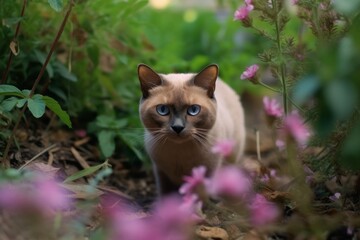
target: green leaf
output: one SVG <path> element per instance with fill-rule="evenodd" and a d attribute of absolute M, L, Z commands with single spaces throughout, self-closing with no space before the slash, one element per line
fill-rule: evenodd
<path fill-rule="evenodd" d="M 54 64 L 54 68 L 55 72 L 59 74 L 59 75 L 65 79 L 69 80 L 73 82 L 75 82 L 77 81 L 77 77 L 75 75 L 68 71 L 68 70 L 63 64 L 59 62 L 55 62 Z"/>
<path fill-rule="evenodd" d="M 308 76 L 297 82 L 293 89 L 293 99 L 298 105 L 302 105 L 303 104 L 313 96 L 320 87 L 320 82 L 316 76 Z"/>
<path fill-rule="evenodd" d="M 63 7 L 63 0 L 48 0 L 48 2 L 53 9 L 58 12 L 62 11 Z"/>
<path fill-rule="evenodd" d="M 25 89 L 21 91 L 26 98 L 28 98 L 30 95 L 31 91 L 27 89 Z"/>
<path fill-rule="evenodd" d="M 143 145 L 143 141 L 135 140 L 138 139 L 138 133 L 132 132 L 128 132 L 128 133 L 120 131 L 118 131 L 118 135 L 121 139 L 130 149 L 142 162 L 145 162 L 146 160 L 146 156 L 144 155 L 144 151 L 141 151 L 142 148 L 143 150 L 144 143 Z"/>
<path fill-rule="evenodd" d="M 10 112 L 15 106 L 18 102 L 19 99 L 15 97 L 12 97 L 8 98 L 1 102 L 1 105 L 5 111 Z M 26 101 L 26 99 L 21 99 L 24 100 Z"/>
<path fill-rule="evenodd" d="M 24 17 L 14 17 L 12 18 L 7 18 L 3 19 L 3 25 L 8 26 L 14 25 L 20 22 L 23 18 Z"/>
<path fill-rule="evenodd" d="M 94 173 L 103 167 L 106 167 L 108 165 L 108 161 L 105 161 L 104 163 L 94 166 L 84 169 L 72 175 L 65 179 L 63 183 L 68 183 L 86 176 L 90 175 Z"/>
<path fill-rule="evenodd" d="M 22 91 L 16 87 L 12 85 L 9 85 L 3 84 L 1 85 L 0 86 L 0 95 L 8 95 L 17 96 L 23 98 L 27 97 L 22 93 Z"/>
<path fill-rule="evenodd" d="M 72 128 L 72 124 L 69 116 L 67 112 L 62 109 L 60 105 L 56 100 L 52 98 L 47 96 L 43 96 L 42 98 L 48 108 L 56 114 L 64 124 L 65 124 L 70 128 Z"/>
<path fill-rule="evenodd" d="M 39 94 L 35 94 L 31 99 L 30 97 L 27 101 L 28 103 L 28 107 L 30 111 L 35 118 L 40 118 L 45 112 L 45 107 L 46 105 L 42 98 L 43 96 Z"/>
<path fill-rule="evenodd" d="M 101 151 L 106 158 L 111 156 L 114 153 L 115 149 L 115 134 L 113 131 L 103 130 L 101 131 L 100 131 L 98 135 L 98 139 Z"/>
<path fill-rule="evenodd" d="M 345 140 L 342 149 L 341 153 L 341 157 L 339 160 L 341 165 L 351 170 L 355 170 L 356 171 L 360 170 L 360 160 L 359 162 L 360 154 L 360 123 L 358 120 L 357 125 L 355 122 L 355 127 L 350 131 L 349 135 Z"/>
<path fill-rule="evenodd" d="M 35 50 L 35 55 L 38 61 L 43 65 L 45 63 L 46 59 L 46 55 L 43 53 L 37 50 Z M 53 78 L 54 76 L 54 70 L 51 63 L 46 66 L 46 70 L 50 78 Z"/>
<path fill-rule="evenodd" d="M 125 127 L 127 124 L 127 119 L 116 119 L 115 117 L 107 115 L 98 115 L 96 119 L 96 124 L 98 127 L 112 129 L 119 129 Z"/>
<path fill-rule="evenodd" d="M 21 108 L 22 108 L 27 101 L 27 99 L 19 99 L 16 105 L 16 107 Z"/>
<path fill-rule="evenodd" d="M 333 4 L 336 10 L 339 11 L 339 12 L 349 16 L 355 13 L 359 10 L 360 6 L 360 1 L 338 0 L 334 0 Z"/>
<path fill-rule="evenodd" d="M 358 97 L 357 93 L 354 86 L 349 82 L 345 80 L 336 80 L 331 82 L 326 86 L 325 93 L 325 97 L 328 104 L 333 113 L 338 120 L 344 120 L 350 117 L 353 111 L 355 110 Z"/>

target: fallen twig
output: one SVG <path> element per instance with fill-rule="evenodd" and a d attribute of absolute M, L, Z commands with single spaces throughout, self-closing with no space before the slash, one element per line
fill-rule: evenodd
<path fill-rule="evenodd" d="M 32 162 L 45 153 L 51 150 L 56 147 L 57 147 L 57 144 L 54 144 L 46 148 L 40 152 L 28 161 L 17 170 L 20 171 Z"/>

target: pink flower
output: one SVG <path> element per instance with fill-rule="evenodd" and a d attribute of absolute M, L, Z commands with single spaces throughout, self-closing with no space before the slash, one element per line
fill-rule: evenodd
<path fill-rule="evenodd" d="M 205 186 L 204 185 L 207 180 L 206 175 L 205 177 L 206 171 L 206 167 L 202 166 L 200 166 L 192 169 L 192 175 L 190 176 L 185 176 L 184 179 L 185 183 L 180 187 L 179 192 L 181 194 L 187 195 L 196 192 L 197 187 L 201 186 Z"/>
<path fill-rule="evenodd" d="M 256 64 L 249 66 L 241 75 L 240 77 L 242 80 L 247 79 L 251 79 L 255 77 L 257 72 L 259 68 L 260 67 Z"/>
<path fill-rule="evenodd" d="M 47 178 L 39 178 L 24 184 L 26 183 L 21 182 L 12 184 L 8 184 L 0 186 L 0 207 L 10 208 L 15 210 L 18 209 L 28 208 L 37 210 L 44 213 L 51 213 L 52 210 L 62 209 L 66 208 L 70 206 L 70 199 L 66 195 L 63 189 L 55 182 Z"/>
<path fill-rule="evenodd" d="M 12 184 L 2 184 L 0 187 L 0 208 L 4 208 L 13 209 L 20 208 L 26 205 L 26 200 L 23 195 L 27 196 L 26 195 L 23 191 L 18 185 Z"/>
<path fill-rule="evenodd" d="M 292 5 L 296 5 L 297 4 L 299 0 L 290 0 L 290 1 Z"/>
<path fill-rule="evenodd" d="M 64 209 L 68 207 L 69 207 L 70 201 L 69 197 L 65 193 L 64 189 L 61 188 L 57 182 L 44 178 L 46 179 L 40 179 L 34 183 L 35 188 L 36 187 L 35 191 L 37 204 L 41 207 L 47 207 L 50 209 Z"/>
<path fill-rule="evenodd" d="M 213 176 L 210 180 L 207 185 L 207 190 L 211 195 L 218 196 L 222 196 L 239 198 L 243 198 L 247 196 L 250 192 L 252 188 L 252 183 L 249 177 L 241 170 L 236 167 L 230 166 L 226 166 L 216 170 Z"/>
<path fill-rule="evenodd" d="M 252 5 L 245 5 L 247 6 L 242 6 L 237 9 L 234 14 L 234 20 L 245 21 L 248 17 L 249 13 L 253 10 L 254 6 Z"/>
<path fill-rule="evenodd" d="M 283 151 L 285 148 L 285 142 L 283 140 L 277 139 L 275 143 L 276 147 L 280 150 L 278 151 Z"/>
<path fill-rule="evenodd" d="M 339 198 L 340 200 L 341 194 L 342 193 L 336 192 L 335 194 L 329 197 L 329 199 L 333 201 L 337 201 Z"/>
<path fill-rule="evenodd" d="M 246 0 L 244 1 L 247 6 L 252 5 L 252 0 Z"/>
<path fill-rule="evenodd" d="M 235 146 L 235 142 L 232 140 L 220 140 L 212 147 L 211 151 L 216 154 L 219 154 L 220 156 L 225 158 L 230 156 L 232 154 L 234 146 Z"/>
<path fill-rule="evenodd" d="M 310 132 L 308 128 L 304 123 L 300 116 L 297 112 L 292 112 L 292 113 L 288 115 L 284 118 L 283 127 L 283 132 L 285 135 L 290 137 L 294 139 L 298 144 L 302 146 L 306 144 L 310 136 Z"/>
<path fill-rule="evenodd" d="M 272 179 L 278 179 L 277 173 L 275 169 L 270 169 L 269 173 L 265 173 L 260 179 L 261 182 L 268 182 Z"/>
<path fill-rule="evenodd" d="M 267 200 L 264 196 L 260 194 L 256 194 L 253 200 L 253 201 L 249 207 L 251 216 L 250 214 L 251 223 L 256 226 L 263 226 L 275 220 L 279 214 L 277 207 L 272 203 Z"/>
<path fill-rule="evenodd" d="M 281 117 L 283 113 L 283 111 L 280 105 L 276 99 L 270 99 L 269 97 L 265 96 L 263 99 L 264 109 L 267 115 L 273 117 Z"/>
<path fill-rule="evenodd" d="M 84 138 L 88 135 L 87 134 L 86 130 L 82 129 L 77 129 L 79 130 L 75 130 L 75 132 L 74 132 L 77 137 Z"/>
<path fill-rule="evenodd" d="M 188 204 L 183 204 L 181 199 L 174 196 L 170 196 L 156 203 L 153 215 L 145 218 L 134 218 L 135 213 L 132 214 L 121 212 L 115 216 L 112 223 L 113 231 L 111 239 L 116 240 L 120 239 L 123 240 L 147 240 L 151 239 L 162 240 L 185 240 L 189 239 L 190 228 L 194 223 L 192 217 L 194 213 L 194 204 L 186 203 Z"/>

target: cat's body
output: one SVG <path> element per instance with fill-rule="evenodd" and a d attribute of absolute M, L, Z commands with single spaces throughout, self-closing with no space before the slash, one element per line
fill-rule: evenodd
<path fill-rule="evenodd" d="M 220 157 L 210 150 L 217 140 L 226 140 L 230 139 L 235 141 L 235 151 L 226 161 L 235 162 L 239 160 L 243 152 L 245 139 L 244 114 L 238 95 L 228 86 L 217 77 L 218 69 L 216 65 L 211 65 L 198 74 L 158 74 L 144 65 L 139 65 L 139 77 L 142 89 L 143 95 L 140 105 L 140 115 L 145 129 L 145 147 L 154 164 L 154 170 L 160 193 L 166 193 L 176 190 L 183 183 L 183 176 L 191 174 L 192 168 L 202 165 L 207 167 L 209 176 L 220 165 Z"/>

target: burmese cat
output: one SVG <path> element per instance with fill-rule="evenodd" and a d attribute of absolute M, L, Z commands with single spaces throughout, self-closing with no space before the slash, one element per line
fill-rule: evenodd
<path fill-rule="evenodd" d="M 243 152 L 245 139 L 244 113 L 238 96 L 231 88 L 218 78 L 218 65 L 210 65 L 197 74 L 188 73 L 182 74 L 175 73 L 167 74 L 159 74 L 144 64 L 139 64 L 138 73 L 142 94 L 139 109 L 141 120 L 145 128 L 145 148 L 153 162 L 157 186 L 160 194 L 176 191 L 183 182 L 183 176 L 191 174 L 192 168 L 201 165 L 206 166 L 209 175 L 217 168 L 221 161 L 220 157 L 212 152 L 211 148 L 217 140 L 231 139 L 236 142 L 234 154 L 226 161 L 235 162 L 241 158 Z"/>

